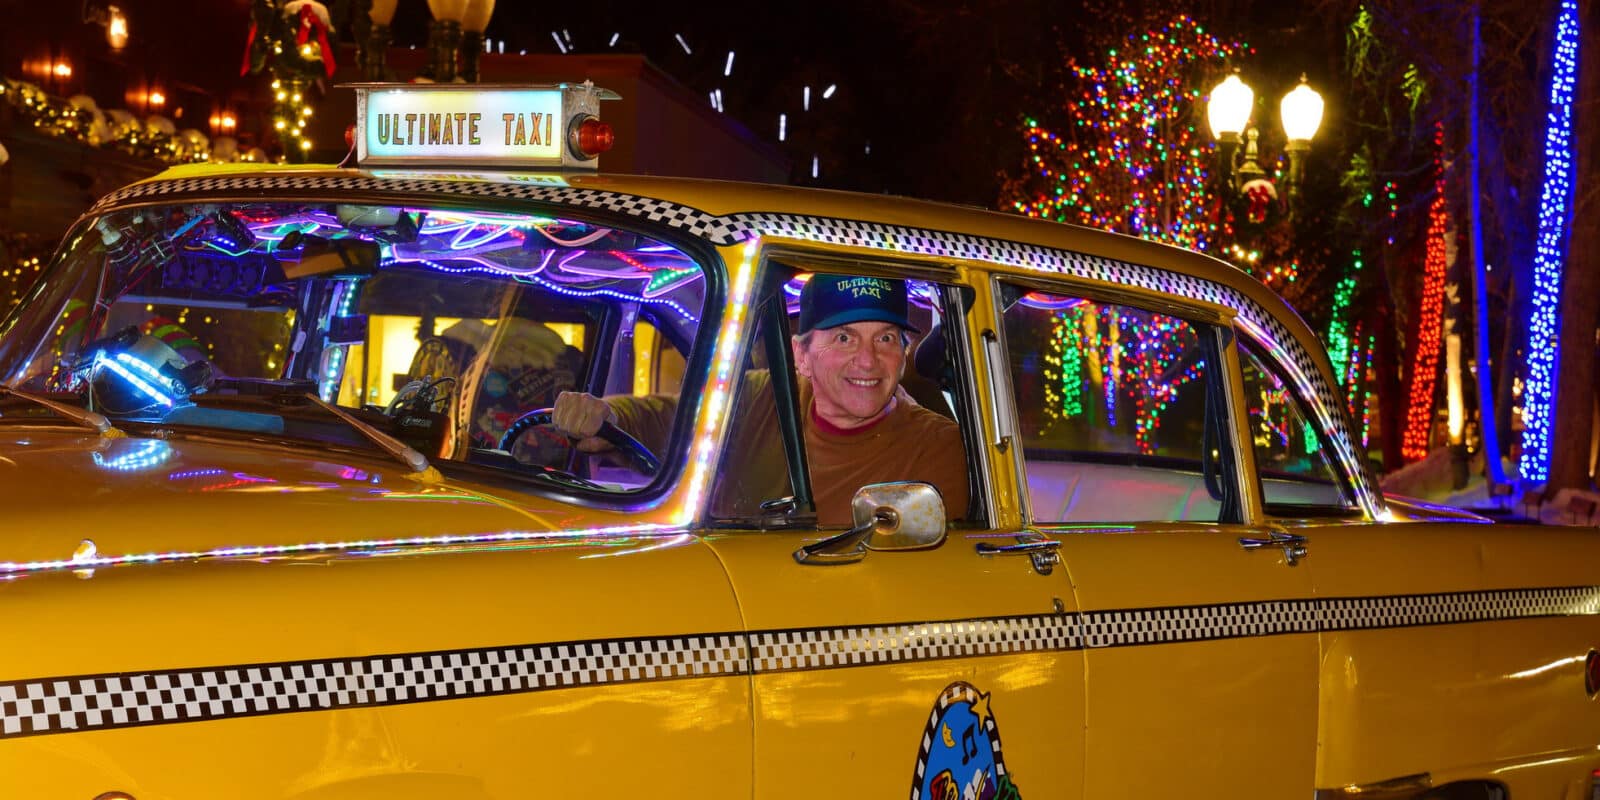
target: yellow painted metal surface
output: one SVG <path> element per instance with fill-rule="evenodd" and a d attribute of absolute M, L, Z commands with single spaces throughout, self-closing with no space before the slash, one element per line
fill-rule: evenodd
<path fill-rule="evenodd" d="M 25 645 L 0 648 L 0 680 L 267 664 L 739 630 L 737 606 L 719 563 L 699 539 L 681 534 L 607 535 L 565 532 L 626 518 L 463 484 L 417 486 L 378 458 L 335 463 L 330 456 L 175 439 L 160 467 L 128 472 L 100 467 L 129 441 L 36 430 L 4 442 L 0 494 L 9 513 L 5 558 L 65 559 L 86 535 L 105 553 L 173 552 L 229 545 L 388 540 L 447 534 L 523 533 L 521 540 L 463 545 L 374 544 L 330 552 L 197 559 L 35 575 L 0 583 L 0 639 Z M 0 740 L 0 797 L 90 797 L 116 789 L 140 798 L 232 797 L 515 797 L 535 790 L 575 796 L 638 796 L 676 785 L 706 796 L 749 797 L 749 677 L 711 675 L 597 687 L 576 685 L 501 695 L 327 711 L 263 706 L 278 714 Z"/>
<path fill-rule="evenodd" d="M 1600 644 L 1600 616 L 1586 615 L 1324 633 L 1321 659 L 1318 769 L 1319 785 L 1342 787 L 1419 771 L 1417 764 L 1464 773 L 1504 773 L 1510 781 L 1536 780 L 1537 763 L 1580 742 L 1600 745 L 1600 703 L 1585 691 L 1584 657 Z M 1427 594 L 1537 586 L 1592 586 L 1595 564 L 1600 563 L 1600 543 L 1592 532 L 1492 526 L 1413 523 L 1378 526 L 1301 527 L 1310 540 L 1307 563 L 1320 595 L 1330 597 L 1384 596 L 1398 593 Z M 1600 752 L 1590 749 L 1591 762 Z"/>
<path fill-rule="evenodd" d="M 966 682 L 985 694 L 1002 742 L 1005 764 L 1022 796 L 1083 797 L 1083 655 L 1069 651 L 1002 654 L 756 675 L 753 683 L 756 795 L 765 798 L 812 798 L 820 796 L 903 797 L 911 792 L 921 736 L 941 692 L 954 682 Z M 868 553 L 860 563 L 828 566 L 798 564 L 792 551 L 821 537 L 813 532 L 730 532 L 710 540 L 738 592 L 746 626 L 754 630 L 832 626 L 882 628 L 872 638 L 892 644 L 895 625 L 1058 613 L 1056 603 L 1071 612 L 1071 587 L 1059 569 L 1050 575 L 1035 574 L 1026 556 L 978 556 L 974 544 L 996 538 L 953 530 L 945 542 L 932 550 Z"/>
<path fill-rule="evenodd" d="M 67 428 L 4 431 L 0 439 L 1 562 L 63 562 L 91 539 L 100 555 L 162 555 L 164 563 L 47 571 L 0 584 L 0 681 L 344 659 L 670 636 L 850 634 L 894 650 L 898 628 L 1036 616 L 1067 624 L 1123 611 L 1203 615 L 1237 604 L 1595 586 L 1600 544 L 1592 535 L 1445 523 L 1308 525 L 1262 519 L 1259 499 L 1246 495 L 1251 526 L 1137 525 L 1118 531 L 1050 531 L 1064 563 L 1042 576 L 1025 556 L 978 556 L 977 542 L 1011 543 L 1026 523 L 1012 451 L 995 446 L 981 334 L 997 327 L 988 276 L 1027 270 L 769 238 L 763 244 L 852 257 L 883 255 L 974 287 L 979 297 L 968 317 L 994 512 L 990 530 L 955 529 L 933 550 L 869 553 L 856 565 L 799 565 L 790 554 L 819 532 L 704 531 L 692 526 L 711 473 L 696 473 L 653 509 L 604 512 L 439 476 L 420 481 L 384 458 L 199 439 L 106 439 Z M 650 679 L 326 711 L 264 707 L 261 715 L 0 740 L 0 796 L 90 797 L 117 789 L 141 799 L 204 796 L 350 798 L 690 795 L 720 797 L 906 796 L 940 694 L 958 683 L 974 687 L 998 730 L 1008 774 L 1024 797 L 1291 797 L 1427 772 L 1435 784 L 1472 780 L 1503 782 L 1515 796 L 1583 796 L 1600 756 L 1600 702 L 1583 690 L 1583 656 L 1600 644 L 1600 616 L 1592 611 L 1542 618 L 1258 635 L 1248 626 L 1200 641 L 1108 645 L 1111 628 L 1086 631 L 1083 646 L 976 655 L 927 653 L 897 663 L 776 663 L 747 674 Z M 1273 313 L 1329 374 L 1315 336 L 1271 291 L 1199 254 L 1053 224 L 905 200 L 698 181 L 598 175 L 568 177 L 570 184 L 674 201 L 714 214 L 760 211 L 816 215 L 992 237 L 1152 265 L 1232 287 Z M 720 248 L 734 292 L 718 341 L 718 363 L 731 363 L 746 343 L 741 295 L 752 285 L 758 252 L 744 245 Z M 729 399 L 714 369 L 697 420 L 689 458 L 714 463 Z M 1310 537 L 1307 559 L 1291 567 L 1276 547 L 1245 552 L 1236 540 L 1281 525 Z M 161 178 L 252 174 L 261 167 L 180 167 Z M 1162 307 L 1177 301 L 1144 288 L 1102 286 Z M 1188 302 L 1195 315 L 1225 319 L 1222 309 Z M 614 526 L 656 526 L 651 532 L 593 532 Z M 731 656 L 760 665 L 761 650 Z"/>
<path fill-rule="evenodd" d="M 1177 783 L 1191 796 L 1281 797 L 1308 794 L 1313 779 L 1317 690 L 1316 634 L 1298 633 L 1138 646 L 1102 647 L 1092 640 L 1085 651 L 1088 736 L 1085 781 L 1087 797 L 1151 797 L 1169 793 Z M 1307 598 L 1311 592 L 1308 572 L 1286 564 L 1278 551 L 1245 552 L 1236 537 L 1265 533 L 1237 526 L 1191 526 L 1185 531 L 1150 524 L 1127 532 L 1045 533 L 1063 541 L 1061 551 L 1082 607 L 1086 611 L 1174 607 Z"/>

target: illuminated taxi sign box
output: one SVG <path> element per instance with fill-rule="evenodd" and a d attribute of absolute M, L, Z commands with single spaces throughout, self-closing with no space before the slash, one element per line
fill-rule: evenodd
<path fill-rule="evenodd" d="M 587 83 L 537 86 L 357 84 L 358 123 L 355 134 L 358 163 L 363 166 L 468 166 L 597 169 L 598 153 L 610 148 L 610 129 L 598 121 L 599 101 L 618 96 Z"/>

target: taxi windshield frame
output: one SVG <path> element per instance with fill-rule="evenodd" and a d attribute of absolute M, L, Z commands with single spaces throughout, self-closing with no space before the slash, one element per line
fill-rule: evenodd
<path fill-rule="evenodd" d="M 145 209 L 204 204 L 208 206 L 308 204 L 419 207 L 443 212 L 501 214 L 570 220 L 635 235 L 675 249 L 701 269 L 704 298 L 684 360 L 678 403 L 667 445 L 657 456 L 662 468 L 643 485 L 622 491 L 590 489 L 579 483 L 565 485 L 539 480 L 509 468 L 434 457 L 428 460 L 445 475 L 517 491 L 527 491 L 571 505 L 636 512 L 654 507 L 675 489 L 686 468 L 688 447 L 694 438 L 699 409 L 723 321 L 728 290 L 727 266 L 716 246 L 686 232 L 603 209 L 580 208 L 533 200 L 472 195 L 423 195 L 406 191 L 355 190 L 336 193 L 287 189 L 265 197 L 242 194 L 237 191 L 168 195 L 96 209 L 77 219 L 35 284 L 0 322 L 0 342 L 11 340 L 13 347 L 0 346 L 0 380 L 10 382 L 26 372 L 44 340 L 42 327 L 21 340 L 15 335 L 35 304 L 64 305 L 74 290 L 54 285 L 64 269 L 81 269 L 99 284 L 93 290 L 97 300 L 106 290 L 109 266 L 102 258 L 94 267 L 73 266 L 73 252 L 84 247 L 83 238 L 95 235 L 95 223 L 110 215 Z M 242 442 L 277 440 L 347 452 L 352 449 L 384 458 L 371 444 L 304 438 L 280 439 L 226 428 L 152 424 L 119 418 L 118 426 L 131 421 L 134 430 L 213 437 L 237 435 Z M 604 382 L 611 358 L 609 343 L 588 356 L 580 388 L 594 391 L 597 381 Z M 623 310 L 608 302 L 603 327 L 615 338 Z M 670 328 L 662 331 L 667 340 L 679 339 Z M 637 319 L 649 319 L 652 315 L 639 312 Z M 606 332 L 596 331 L 596 341 Z"/>

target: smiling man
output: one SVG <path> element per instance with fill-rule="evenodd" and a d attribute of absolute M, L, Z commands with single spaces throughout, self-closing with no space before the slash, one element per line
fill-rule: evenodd
<path fill-rule="evenodd" d="M 939 489 L 951 520 L 967 516 L 968 483 L 965 453 L 958 425 L 950 419 L 916 405 L 900 387 L 914 335 L 921 332 L 910 322 L 907 286 L 900 280 L 816 273 L 802 289 L 797 332 L 792 341 L 808 464 L 820 525 L 850 525 L 854 492 L 867 484 L 895 481 L 924 481 Z M 553 410 L 553 425 L 577 439 L 579 449 L 595 453 L 611 446 L 593 435 L 609 420 L 653 447 L 652 430 L 668 430 L 676 398 L 595 397 L 578 393 L 562 393 Z M 756 477 L 781 473 L 782 455 L 769 375 L 762 369 L 746 373 L 737 415 L 744 423 L 735 440 L 734 471 L 751 475 L 750 491 L 758 493 Z M 765 461 L 779 459 L 777 471 Z"/>

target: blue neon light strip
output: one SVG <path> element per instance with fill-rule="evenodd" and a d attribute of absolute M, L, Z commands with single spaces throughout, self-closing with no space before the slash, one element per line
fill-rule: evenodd
<path fill-rule="evenodd" d="M 170 446 L 164 441 L 148 440 L 139 443 L 117 455 L 108 456 L 96 451 L 90 455 L 97 466 L 111 471 L 128 472 L 139 471 L 157 466 L 166 461 L 172 454 Z"/>
<path fill-rule="evenodd" d="M 155 402 L 170 409 L 174 403 L 173 399 L 130 369 L 130 367 L 160 376 L 148 365 L 125 353 L 118 353 L 113 359 L 107 359 L 102 355 L 96 357 L 96 364 L 109 369 Z"/>
<path fill-rule="evenodd" d="M 1576 0 L 1562 0 L 1556 35 L 1545 147 L 1545 165 L 1534 266 L 1534 293 L 1528 328 L 1528 358 L 1524 397 L 1522 452 L 1519 466 L 1522 480 L 1537 483 L 1549 480 L 1551 427 L 1554 403 L 1554 376 L 1559 354 L 1559 304 L 1573 185 L 1572 110 L 1579 44 L 1579 24 Z"/>

